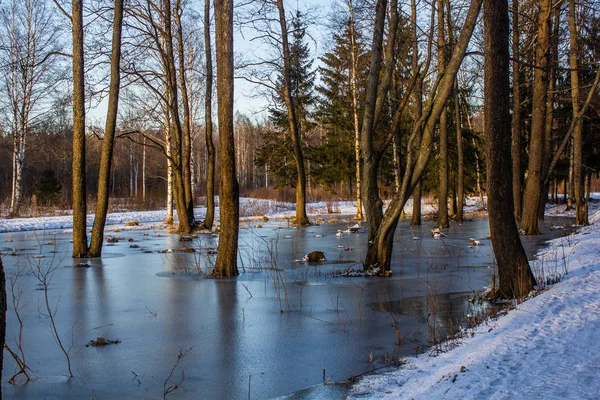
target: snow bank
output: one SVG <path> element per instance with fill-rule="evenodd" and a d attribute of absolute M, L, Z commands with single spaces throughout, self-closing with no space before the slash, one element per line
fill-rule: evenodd
<path fill-rule="evenodd" d="M 537 296 L 519 305 L 505 316 L 477 327 L 473 336 L 465 339 L 460 347 L 435 357 L 425 354 L 417 358 L 408 359 L 406 364 L 400 368 L 363 378 L 352 390 L 350 397 L 389 399 L 405 398 L 414 399 L 479 399 L 483 398 L 504 399 L 587 399 L 598 398 L 600 391 L 600 353 L 597 346 L 600 326 L 600 223 L 596 222 L 566 239 L 554 239 L 548 248 L 543 250 L 537 261 L 537 269 L 543 263 L 563 263 L 569 273 L 562 280 Z M 589 218 L 597 222 L 600 218 L 600 210 Z"/>

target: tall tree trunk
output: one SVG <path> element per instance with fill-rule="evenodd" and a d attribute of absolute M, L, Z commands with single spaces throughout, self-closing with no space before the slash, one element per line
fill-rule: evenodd
<path fill-rule="evenodd" d="M 205 138 L 207 155 L 206 166 L 207 170 L 206 174 L 207 208 L 205 218 L 202 225 L 205 229 L 212 229 L 214 221 L 215 205 L 215 148 L 213 142 L 212 102 L 213 80 L 212 47 L 210 29 L 210 0 L 205 0 L 204 17 L 204 34 L 205 46 L 206 68 L 206 86 L 205 109 Z"/>
<path fill-rule="evenodd" d="M 146 138 L 144 135 L 143 140 L 143 145 L 142 166 L 142 198 L 145 202 L 146 198 L 146 167 L 147 155 L 146 142 Z"/>
<path fill-rule="evenodd" d="M 486 1 L 484 9 L 484 37 L 485 55 L 484 78 L 484 129 L 486 136 L 486 166 L 488 177 L 488 202 L 490 229 L 495 257 L 497 262 L 499 278 L 498 293 L 502 298 L 523 298 L 533 289 L 535 281 L 522 245 L 514 218 L 514 207 L 512 193 L 511 154 L 511 119 L 507 100 L 510 92 L 509 75 L 509 21 L 507 0 Z"/>
<path fill-rule="evenodd" d="M 448 158 L 448 129 L 447 131 L 448 119 L 447 108 L 444 108 L 440 116 L 438 129 L 439 133 L 439 176 L 438 199 L 439 203 L 438 212 L 438 221 L 437 226 L 443 228 L 449 227 L 448 198 L 448 181 L 449 177 Z M 446 44 L 444 28 L 445 22 L 445 17 L 443 0 L 439 0 L 437 13 L 438 17 L 438 75 L 443 74 L 446 67 Z"/>
<path fill-rule="evenodd" d="M 357 71 L 357 56 L 354 13 L 353 0 L 348 0 L 350 18 L 349 25 L 350 23 L 351 57 L 351 75 L 352 105 L 355 139 L 355 160 L 356 182 L 356 213 L 355 218 L 359 220 L 363 219 L 362 193 L 361 174 L 361 162 L 360 133 L 358 106 Z"/>
<path fill-rule="evenodd" d="M 522 197 L 521 146 L 521 81 L 520 58 L 520 34 L 519 11 L 519 0 L 512 0 L 512 54 L 513 62 L 512 67 L 513 85 L 512 92 L 513 96 L 512 111 L 512 144 L 511 148 L 512 164 L 513 194 L 513 199 L 515 212 L 514 216 L 517 221 L 521 221 L 522 209 Z"/>
<path fill-rule="evenodd" d="M 540 8 L 538 18 L 538 28 L 536 50 L 536 67 L 534 71 L 534 79 L 530 142 L 529 147 L 529 157 L 527 177 L 524 198 L 523 213 L 521 223 L 521 228 L 526 234 L 533 235 L 539 234 L 538 219 L 538 208 L 543 184 L 542 173 L 546 110 L 546 99 L 548 87 L 548 56 L 550 33 L 550 16 L 552 8 L 552 0 L 540 0 Z"/>
<path fill-rule="evenodd" d="M 6 278 L 2 261 L 0 256 L 0 349 L 3 349 L 0 352 L 0 376 L 3 369 L 3 360 L 4 348 L 6 336 L 6 319 L 7 303 L 6 282 Z M 0 382 L 0 400 L 2 400 L 2 390 L 1 379 Z"/>
<path fill-rule="evenodd" d="M 113 153 L 114 142 L 118 112 L 120 84 L 121 37 L 122 33 L 123 11 L 123 0 L 114 0 L 114 14 L 112 44 L 111 61 L 111 77 L 108 102 L 108 108 L 100 164 L 96 209 L 91 237 L 91 242 L 88 257 L 101 257 L 104 232 L 109 200 L 109 187 Z"/>
<path fill-rule="evenodd" d="M 219 135 L 220 179 L 220 207 L 221 229 L 215 265 L 212 274 L 217 277 L 232 276 L 238 275 L 237 262 L 239 219 L 239 189 L 236 174 L 234 136 L 234 117 L 233 113 L 234 89 L 233 13 L 233 0 L 214 0 L 214 7 L 216 26 L 216 34 L 215 38 L 216 50 Z"/>
<path fill-rule="evenodd" d="M 574 201 L 576 209 L 576 224 L 581 225 L 589 225 L 588 208 L 585 196 L 583 170 L 582 164 L 583 148 L 582 122 L 579 118 L 575 123 L 573 131 L 573 147 L 574 151 L 573 164 L 573 175 Z M 574 0 L 569 0 L 569 33 L 570 37 L 569 44 L 569 57 L 571 73 L 571 94 L 574 118 L 580 114 L 580 93 L 578 67 L 578 44 L 577 42 L 578 32 L 576 6 Z"/>
<path fill-rule="evenodd" d="M 549 171 L 554 125 L 554 107 L 556 96 L 555 90 L 556 86 L 558 62 L 558 46 L 560 15 L 560 6 L 556 6 L 553 10 L 552 34 L 550 40 L 550 47 L 548 57 L 548 88 L 544 135 L 543 157 L 542 164 L 542 185 L 540 199 L 538 209 L 538 219 L 544 220 L 545 214 L 545 207 L 548 200 L 549 186 L 549 180 L 545 179 L 549 175 Z"/>
<path fill-rule="evenodd" d="M 363 162 L 362 180 L 365 187 L 363 198 L 367 220 L 369 224 L 369 242 L 374 237 L 383 217 L 383 202 L 379 196 L 378 179 L 379 160 L 374 154 L 372 133 L 375 122 L 375 112 L 380 78 L 384 28 L 387 4 L 387 0 L 378 0 L 376 4 L 376 12 L 371 53 L 371 58 L 365 100 L 365 110 L 363 116 L 363 125 L 361 131 L 361 155 Z M 365 261 L 365 268 L 377 268 L 377 258 Z"/>
<path fill-rule="evenodd" d="M 413 74 L 418 74 L 419 62 L 419 48 L 417 28 L 417 9 L 415 0 L 411 0 L 411 29 L 412 51 L 412 70 Z M 417 121 L 421 119 L 423 110 L 423 80 L 419 74 L 415 83 L 414 96 L 414 120 Z M 412 196 L 413 200 L 411 225 L 421 225 L 421 183 L 419 182 L 415 188 Z M 416 139 L 415 137 L 416 146 L 420 145 L 421 132 L 418 132 Z"/>
<path fill-rule="evenodd" d="M 470 4 L 460 36 L 437 88 L 436 94 L 426 118 L 422 118 L 413 128 L 409 142 L 409 150 L 407 158 L 407 173 L 404 174 L 401 191 L 395 195 L 387 209 L 385 215 L 378 221 L 369 221 L 370 225 L 368 246 L 364 264 L 365 269 L 379 268 L 382 272 L 389 270 L 392 250 L 393 238 L 399 217 L 408 198 L 421 178 L 432 155 L 434 131 L 442 112 L 446 107 L 447 102 L 452 93 L 454 80 L 462 62 L 481 8 L 482 0 L 472 0 Z M 374 44 L 372 54 L 372 64 L 369 74 L 369 84 L 367 88 L 367 106 L 372 83 L 377 83 L 378 68 L 374 60 L 380 59 L 380 54 L 377 54 L 377 43 L 383 24 L 379 24 L 379 14 L 377 14 L 374 30 Z M 423 131 L 423 136 L 419 148 L 415 149 L 414 140 L 418 131 Z M 378 222 L 372 229 L 371 225 L 376 222 Z M 363 158 L 366 152 L 363 146 Z M 362 136 L 369 141 L 369 136 Z M 369 124 L 369 120 L 365 120 L 365 124 Z M 364 177 L 370 178 L 365 172 Z M 367 131 L 363 128 L 363 134 Z M 369 164 L 365 160 L 365 166 Z"/>
<path fill-rule="evenodd" d="M 455 122 L 458 158 L 457 165 L 457 180 L 456 184 L 457 198 L 457 208 L 455 220 L 459 223 L 463 223 L 464 201 L 464 156 L 463 145 L 460 102 L 459 101 L 459 93 L 458 82 L 456 79 L 454 97 L 455 107 Z"/>
<path fill-rule="evenodd" d="M 189 222 L 194 220 L 194 213 L 191 166 L 191 134 L 192 130 L 191 111 L 186 74 L 183 28 L 181 21 L 181 0 L 176 0 L 175 5 L 175 18 L 177 42 L 177 50 L 179 61 L 179 89 L 181 94 L 183 114 L 182 135 L 182 155 L 181 159 L 182 165 L 182 174 L 185 204 Z"/>
<path fill-rule="evenodd" d="M 162 0 L 163 24 L 163 37 L 165 45 L 165 60 L 166 82 L 168 93 L 168 104 L 170 111 L 172 135 L 175 145 L 173 155 L 173 174 L 174 198 L 178 216 L 179 224 L 178 230 L 182 233 L 190 233 L 194 225 L 193 214 L 191 217 L 188 209 L 188 205 L 186 201 L 185 177 L 184 154 L 185 140 L 179 112 L 177 73 L 175 65 L 175 60 L 173 42 L 171 0 Z"/>
<path fill-rule="evenodd" d="M 76 258 L 85 257 L 88 251 L 86 227 L 86 187 L 85 164 L 85 92 L 84 69 L 83 22 L 83 0 L 72 0 L 72 26 L 73 48 L 72 64 L 73 72 L 73 141 L 72 184 L 73 230 L 73 249 L 72 256 Z"/>
<path fill-rule="evenodd" d="M 283 69 L 282 74 L 284 82 L 283 93 L 283 97 L 286 104 L 290 133 L 294 151 L 294 159 L 296 163 L 297 174 L 296 195 L 296 216 L 294 222 L 295 225 L 311 225 L 306 213 L 306 173 L 302 148 L 301 134 L 299 130 L 299 124 L 297 118 L 296 102 L 291 92 L 291 74 L 290 69 L 291 59 L 288 40 L 288 33 L 283 0 L 277 0 L 277 6 L 279 13 L 279 21 L 281 32 L 281 41 L 283 57 Z"/>
<path fill-rule="evenodd" d="M 168 108 L 165 113 L 165 144 L 166 142 L 165 151 L 167 160 L 167 205 L 166 218 L 165 223 L 172 225 L 174 222 L 173 203 L 173 166 L 171 146 L 171 126 L 169 113 Z"/>

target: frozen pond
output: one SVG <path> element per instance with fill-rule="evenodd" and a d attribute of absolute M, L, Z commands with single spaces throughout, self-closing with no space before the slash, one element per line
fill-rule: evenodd
<path fill-rule="evenodd" d="M 210 270 L 217 238 L 202 234 L 190 242 L 180 242 L 178 236 L 166 234 L 160 226 L 106 231 L 120 240 L 105 247 L 104 258 L 96 260 L 71 260 L 71 233 L 44 231 L 0 234 L 0 244 L 8 280 L 18 271 L 22 271 L 14 287 L 22 287 L 20 315 L 23 319 L 23 350 L 34 379 L 26 385 L 3 385 L 5 399 L 162 399 L 166 380 L 181 349 L 189 351 L 176 368 L 169 386 L 186 378 L 167 398 L 186 399 L 211 398 L 237 399 L 281 397 L 312 398 L 342 396 L 343 386 L 329 385 L 308 389 L 323 382 L 341 382 L 423 350 L 450 330 L 464 324 L 466 315 L 485 311 L 485 305 L 468 302 L 490 284 L 493 260 L 487 219 L 475 219 L 462 225 L 452 224 L 444 240 L 434 240 L 429 233 L 435 222 L 427 221 L 420 227 L 411 227 L 403 220 L 397 232 L 391 278 L 347 278 L 333 275 L 350 267 L 359 268 L 367 240 L 366 233 L 348 233 L 336 238 L 335 233 L 353 224 L 349 221 L 297 229 L 278 222 L 261 222 L 262 228 L 246 226 L 240 231 L 240 277 L 221 280 L 204 279 L 202 273 Z M 62 339 L 69 347 L 74 379 L 67 380 L 66 362 L 52 336 L 47 318 L 40 312 L 44 295 L 31 271 L 38 265 L 43 269 L 57 266 L 50 280 L 48 293 Z M 522 238 L 530 256 L 549 238 L 566 233 L 541 226 L 546 235 Z M 14 311 L 8 310 L 7 343 L 14 349 L 19 328 Z M 305 254 L 314 250 L 324 251 L 327 262 L 308 264 L 300 261 Z M 110 339 L 119 339 L 121 343 L 100 347 L 85 347 L 93 339 L 100 336 Z M 4 382 L 14 373 L 14 360 L 5 352 Z M 548 219 L 546 225 L 566 225 L 568 221 Z M 469 238 L 481 240 L 483 246 L 471 246 Z M 183 253 L 185 247 L 194 248 L 195 253 Z"/>

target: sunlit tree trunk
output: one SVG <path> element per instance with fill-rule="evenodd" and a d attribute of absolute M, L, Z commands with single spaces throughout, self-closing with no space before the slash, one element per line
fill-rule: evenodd
<path fill-rule="evenodd" d="M 214 220 L 215 204 L 214 198 L 215 196 L 215 150 L 213 142 L 212 102 L 213 80 L 212 47 L 210 29 L 210 0 L 205 0 L 204 17 L 204 34 L 205 46 L 206 68 L 206 87 L 205 110 L 205 138 L 207 155 L 206 168 L 207 211 L 202 226 L 206 229 L 212 229 Z"/>
<path fill-rule="evenodd" d="M 438 129 L 439 133 L 439 176 L 438 199 L 439 203 L 438 212 L 438 219 L 437 226 L 446 229 L 449 225 L 448 200 L 448 180 L 449 176 L 448 159 L 448 132 L 447 128 L 448 122 L 448 117 L 447 110 L 445 107 L 440 116 Z M 443 0 L 439 0 L 437 13 L 438 17 L 438 74 L 443 74 L 446 67 L 446 44 L 444 28 L 445 22 L 445 17 Z"/>
<path fill-rule="evenodd" d="M 283 68 L 282 75 L 284 83 L 283 92 L 283 97 L 286 104 L 290 133 L 294 151 L 293 155 L 296 163 L 297 176 L 296 193 L 296 216 L 294 222 L 295 225 L 311 225 L 306 213 L 306 189 L 307 183 L 302 146 L 301 134 L 299 130 L 299 123 L 297 119 L 297 112 L 291 90 L 291 82 L 290 69 L 291 59 L 288 41 L 288 36 L 287 25 L 283 0 L 277 0 L 277 6 L 279 13 L 279 23 L 281 30 L 281 40 L 283 63 Z"/>
<path fill-rule="evenodd" d="M 461 114 L 458 83 L 456 79 L 454 97 L 455 107 L 455 122 L 457 146 L 457 153 L 458 157 L 457 164 L 457 180 L 456 184 L 457 204 L 456 217 L 455 215 L 456 222 L 461 223 L 463 222 L 464 203 L 464 157 L 462 133 Z"/>
<path fill-rule="evenodd" d="M 538 207 L 543 183 L 542 179 L 543 149 L 544 145 L 546 110 L 546 99 L 548 87 L 548 56 L 550 33 L 550 15 L 552 8 L 551 0 L 540 0 L 540 7 L 538 17 L 538 25 L 536 51 L 536 67 L 534 71 L 534 79 L 531 124 L 531 129 L 529 149 L 529 158 L 526 185 L 524 195 L 523 213 L 521 223 L 521 228 L 526 234 L 533 235 L 539 234 L 538 221 Z"/>
<path fill-rule="evenodd" d="M 73 75 L 73 151 L 72 174 L 73 232 L 73 249 L 72 256 L 76 258 L 85 257 L 88 251 L 86 227 L 86 187 L 85 164 L 85 92 L 84 69 L 83 22 L 83 0 L 72 0 L 72 27 L 73 49 L 72 61 Z"/>
<path fill-rule="evenodd" d="M 217 277 L 233 276 L 238 275 L 237 262 L 239 219 L 239 189 L 236 174 L 234 136 L 234 117 L 233 113 L 234 91 L 234 60 L 233 37 L 233 0 L 214 0 L 214 7 L 216 26 L 216 34 L 215 38 L 216 48 L 219 140 L 220 174 L 220 209 L 221 229 L 215 265 L 212 274 Z"/>
<path fill-rule="evenodd" d="M 101 156 L 96 209 L 91 237 L 91 242 L 88 257 L 100 257 L 102 250 L 103 240 L 109 201 L 109 187 L 112 163 L 115 134 L 119 100 L 120 80 L 121 42 L 123 15 L 123 0 L 114 0 L 114 13 L 110 75 L 111 77 L 108 102 L 108 108 Z"/>
<path fill-rule="evenodd" d="M 5 342 L 6 336 L 6 319 L 7 303 L 6 282 L 6 278 L 1 257 L 0 259 L 0 348 L 4 349 Z M 3 357 L 4 351 L 0 351 L 0 374 L 2 373 L 3 367 Z M 2 399 L 2 385 L 0 379 L 0 400 Z"/>
<path fill-rule="evenodd" d="M 417 9 L 415 0 L 411 0 L 411 29 L 412 51 L 412 68 L 413 74 L 416 74 L 419 67 L 419 51 L 418 34 L 417 30 L 418 26 L 417 21 Z M 419 76 L 415 82 L 414 97 L 414 120 L 416 121 L 421 120 L 423 108 L 423 79 Z M 415 188 L 412 195 L 413 201 L 411 225 L 421 225 L 421 183 L 419 182 Z M 420 143 L 420 138 L 421 134 L 419 131 L 415 140 L 417 147 Z"/>
<path fill-rule="evenodd" d="M 495 257 L 497 262 L 499 278 L 498 296 L 506 298 L 523 298 L 533 289 L 535 281 L 522 245 L 514 217 L 514 209 L 512 193 L 511 138 L 511 119 L 508 101 L 510 91 L 509 76 L 509 21 L 507 0 L 485 1 L 484 12 L 484 37 L 485 55 L 484 78 L 484 129 L 486 137 L 486 166 L 488 178 L 488 202 L 490 229 Z"/>
<path fill-rule="evenodd" d="M 478 17 L 481 6 L 483 0 L 472 0 L 470 4 L 460 36 L 437 87 L 436 94 L 433 98 L 431 108 L 426 117 L 417 122 L 413 128 L 409 142 L 409 149 L 407 157 L 407 173 L 404 174 L 401 191 L 395 195 L 382 218 L 378 221 L 369 220 L 370 225 L 377 222 L 375 226 L 369 229 L 369 239 L 364 264 L 365 269 L 373 269 L 378 268 L 385 274 L 390 268 L 394 233 L 403 208 L 408 198 L 421 178 L 429 162 L 433 149 L 434 131 L 442 112 L 446 108 L 447 102 L 452 93 L 454 80 L 464 57 Z M 379 72 L 376 61 L 382 58 L 377 46 L 383 26 L 380 19 L 384 17 L 378 13 L 375 21 L 374 36 L 374 44 L 372 54 L 372 66 L 369 73 L 369 84 L 367 88 L 367 99 L 374 95 L 370 92 L 377 89 L 370 86 L 376 82 Z M 418 150 L 414 146 L 414 140 L 416 133 L 420 130 L 424 133 Z M 365 135 L 367 131 L 363 128 L 363 138 L 369 141 L 369 137 Z M 363 158 L 368 153 L 363 146 Z M 368 175 L 364 172 L 363 176 L 369 179 Z M 369 124 L 369 120 L 365 120 L 365 124 Z M 379 1 L 377 10 L 381 11 L 379 7 Z"/>
<path fill-rule="evenodd" d="M 550 48 L 548 54 L 548 83 L 546 112 L 544 132 L 543 157 L 542 160 L 542 183 L 538 209 L 538 219 L 543 220 L 545 215 L 545 207 L 548 200 L 549 182 L 546 178 L 549 172 L 552 142 L 554 127 L 554 108 L 556 96 L 556 90 L 557 70 L 559 62 L 558 57 L 558 49 L 560 13 L 560 6 L 553 8 L 553 14 L 552 33 L 549 44 Z"/>
<path fill-rule="evenodd" d="M 187 213 L 187 217 L 189 221 L 194 221 L 194 213 L 191 166 L 191 137 L 192 131 L 191 112 L 190 97 L 188 91 L 188 86 L 185 59 L 185 47 L 181 17 L 182 10 L 181 7 L 181 0 L 175 0 L 174 18 L 175 22 L 177 43 L 178 65 L 179 90 L 181 94 L 183 114 L 181 148 L 182 176 L 185 206 Z"/>
<path fill-rule="evenodd" d="M 573 131 L 573 173 L 574 201 L 576 209 L 576 224 L 581 225 L 589 225 L 588 208 L 585 196 L 583 170 L 582 164 L 583 148 L 582 122 L 579 118 L 575 123 Z M 576 7 L 574 0 L 569 0 L 569 33 L 570 37 L 569 44 L 569 60 L 571 72 L 571 94 L 574 117 L 580 115 L 580 93 L 578 67 L 578 41 L 577 43 L 578 31 Z"/>
<path fill-rule="evenodd" d="M 165 144 L 166 142 L 165 150 L 167 161 L 167 202 L 166 223 L 170 225 L 174 223 L 173 202 L 173 167 L 171 145 L 171 127 L 170 118 L 167 110 L 165 114 L 165 123 L 164 127 L 165 133 Z"/>
<path fill-rule="evenodd" d="M 353 0 L 348 0 L 348 4 L 350 17 L 351 63 L 351 76 L 352 104 L 355 140 L 355 160 L 356 182 L 356 207 L 357 209 L 355 218 L 359 220 L 363 220 L 362 192 L 361 173 L 360 140 L 360 131 L 358 109 L 357 68 L 357 57 L 355 27 Z"/>

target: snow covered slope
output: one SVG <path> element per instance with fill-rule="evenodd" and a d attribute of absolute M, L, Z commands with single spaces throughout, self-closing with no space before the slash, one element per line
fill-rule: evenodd
<path fill-rule="evenodd" d="M 600 322 L 600 221 L 591 226 L 580 229 L 576 235 L 552 241 L 550 247 L 541 252 L 534 268 L 540 271 L 543 259 L 547 271 L 562 271 L 566 268 L 568 273 L 561 280 L 539 295 L 520 304 L 506 315 L 476 328 L 473 336 L 463 340 L 461 346 L 435 357 L 426 354 L 407 360 L 407 364 L 397 369 L 363 378 L 353 389 L 350 397 L 362 398 L 453 399 L 600 399 L 600 348 L 599 344 Z M 600 218 L 600 211 L 590 219 L 597 222 Z"/>

